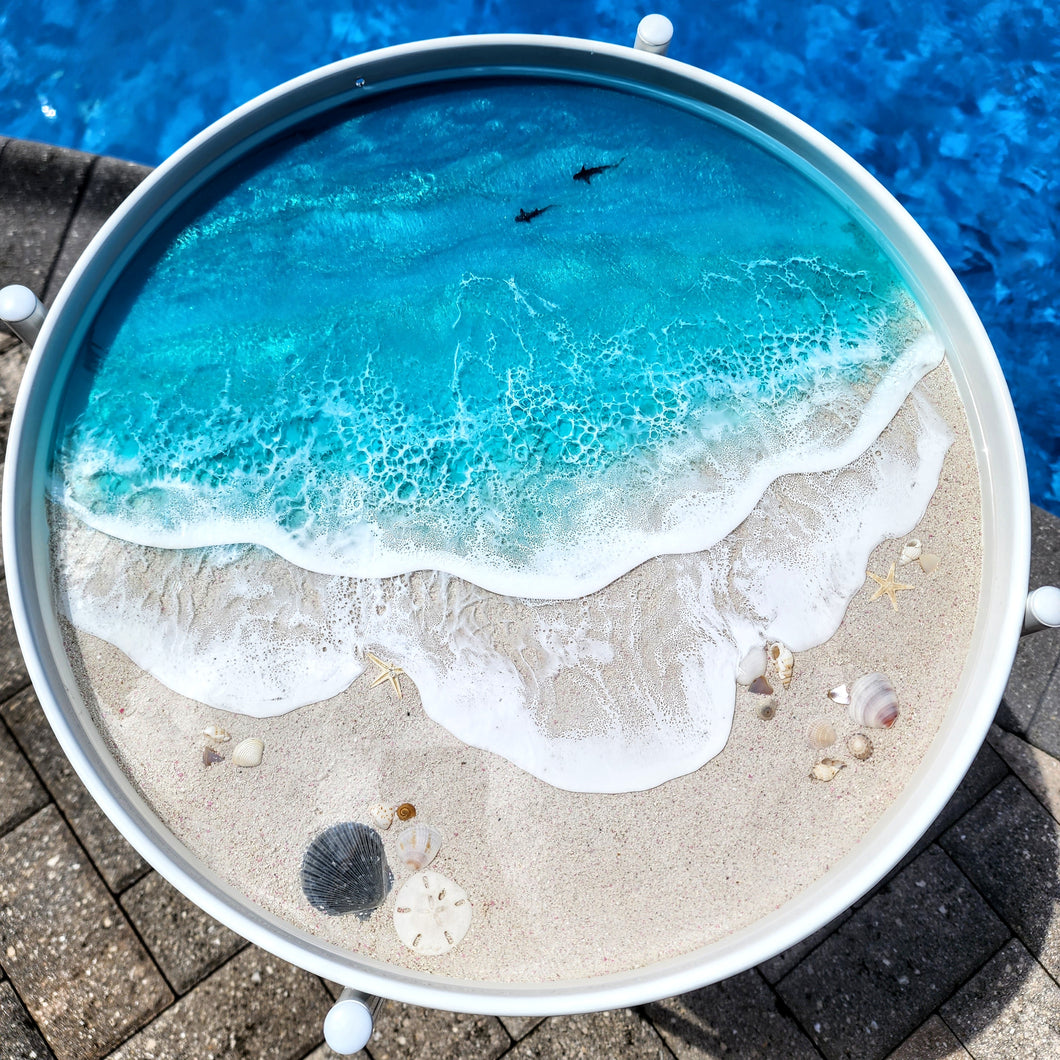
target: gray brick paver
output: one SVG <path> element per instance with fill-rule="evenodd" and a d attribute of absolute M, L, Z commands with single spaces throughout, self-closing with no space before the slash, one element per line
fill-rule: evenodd
<path fill-rule="evenodd" d="M 511 1041 L 497 1017 L 456 1013 L 422 1008 L 390 1001 L 384 1004 L 376 1015 L 373 1035 L 367 1049 L 373 1060 L 494 1060 L 509 1048 Z"/>
<path fill-rule="evenodd" d="M 1053 975 L 1060 974 L 1060 920 L 1057 916 L 1060 899 L 1060 857 L 1056 822 L 1017 778 L 1011 776 L 942 835 L 940 843 L 1010 928 Z"/>
<path fill-rule="evenodd" d="M 936 1014 L 928 1020 L 893 1053 L 886 1060 L 974 1060 L 953 1033 Z"/>
<path fill-rule="evenodd" d="M 151 171 L 149 167 L 109 157 L 97 157 L 90 171 L 80 200 L 68 226 L 44 296 L 50 304 L 79 257 L 100 228 L 117 208 Z"/>
<path fill-rule="evenodd" d="M 993 725 L 988 735 L 991 745 L 1005 760 L 1008 766 L 1056 820 L 1060 821 L 1060 761 L 1014 734 Z"/>
<path fill-rule="evenodd" d="M 779 1009 L 775 996 L 761 976 L 753 970 L 708 987 L 646 1006 L 644 1012 L 678 1060 L 770 1060 L 779 1056 L 788 1060 L 820 1060 L 820 1055 L 793 1019 Z"/>
<path fill-rule="evenodd" d="M 174 989 L 181 995 L 227 960 L 246 944 L 244 939 L 216 921 L 174 888 L 156 872 L 151 872 L 121 896 L 120 902 L 130 920 Z"/>
<path fill-rule="evenodd" d="M 92 162 L 92 156 L 73 150 L 20 140 L 11 140 L 5 146 L 0 159 L 0 286 L 18 282 L 30 288 L 43 299 L 45 285 L 59 251 Z"/>
<path fill-rule="evenodd" d="M 0 722 L 0 835 L 5 834 L 49 803 L 50 798 L 5 726 Z"/>
<path fill-rule="evenodd" d="M 323 1020 L 332 1002 L 319 979 L 276 958 L 255 947 L 248 947 L 188 993 L 113 1053 L 109 1060 L 232 1060 L 300 1060 L 323 1040 Z"/>
<path fill-rule="evenodd" d="M 0 986 L 0 1060 L 55 1060 L 54 1056 L 9 983 L 4 981 Z"/>
<path fill-rule="evenodd" d="M 776 990 L 827 1060 L 881 1060 L 904 1040 L 1008 939 L 1010 932 L 944 852 L 933 846 L 904 870 L 776 985 Z"/>
<path fill-rule="evenodd" d="M 1060 988 L 1031 955 L 1019 940 L 1013 939 L 966 984 L 940 1011 L 941 1016 L 956 1033 L 974 1060 L 1022 1060 L 1060 1057 Z"/>
<path fill-rule="evenodd" d="M 629 1009 L 548 1018 L 512 1048 L 505 1056 L 511 1060 L 567 1060 L 575 1057 L 582 1060 L 671 1060 L 671 1055 L 654 1028 L 637 1013 Z"/>
<path fill-rule="evenodd" d="M 30 682 L 16 634 L 5 581 L 0 590 L 0 700 L 6 699 L 18 690 L 26 687 Z M 3 414 L 0 408 L 0 420 Z"/>
<path fill-rule="evenodd" d="M 998 724 L 1005 729 L 1026 736 L 1033 723 L 1047 685 L 1060 660 L 1060 631 L 1044 631 L 1022 639 L 1017 650 L 1013 667 L 997 717 Z M 1029 586 L 1033 588 L 1047 584 L 1060 585 L 1060 519 L 1043 509 L 1031 505 L 1031 526 L 1032 532 Z M 1060 745 L 1054 741 L 1048 745 L 1034 740 L 1036 744 L 1056 757 L 1060 757 Z"/>
<path fill-rule="evenodd" d="M 49 806 L 0 840 L 0 962 L 58 1060 L 94 1060 L 106 1054 L 172 1000 L 171 992 L 54 806 Z"/>
<path fill-rule="evenodd" d="M 32 687 L 0 704 L 0 713 L 90 855 L 96 867 L 110 888 L 117 892 L 139 879 L 147 870 L 147 865 L 108 820 L 87 791 L 63 753 L 49 726 Z"/>
<path fill-rule="evenodd" d="M 514 1041 L 520 1040 L 542 1022 L 545 1017 L 520 1017 L 502 1016 L 498 1018 Z"/>

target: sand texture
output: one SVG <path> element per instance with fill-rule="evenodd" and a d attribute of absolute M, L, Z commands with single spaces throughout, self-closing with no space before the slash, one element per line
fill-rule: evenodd
<path fill-rule="evenodd" d="M 913 587 L 898 593 L 896 610 L 870 577 L 855 595 L 838 632 L 818 648 L 796 654 L 793 681 L 784 689 L 774 675 L 776 716 L 760 718 L 761 697 L 741 689 L 728 742 L 721 754 L 696 771 L 646 791 L 613 795 L 571 793 L 546 784 L 496 755 L 465 745 L 424 714 L 413 682 L 401 677 L 401 699 L 387 680 L 370 687 L 378 671 L 373 665 L 340 695 L 277 717 L 257 719 L 212 709 L 171 692 L 108 643 L 67 627 L 69 648 L 86 700 L 122 768 L 174 835 L 210 869 L 264 908 L 320 938 L 387 963 L 464 979 L 526 983 L 594 976 L 639 967 L 697 949 L 759 919 L 811 884 L 854 847 L 908 782 L 936 733 L 961 674 L 976 613 L 981 565 L 979 481 L 967 424 L 947 367 L 942 367 L 920 384 L 956 435 L 928 512 L 913 533 L 940 562 L 930 574 L 914 563 L 898 568 L 898 580 Z M 393 852 L 399 824 L 382 833 L 395 887 L 368 921 L 320 914 L 304 899 L 298 878 L 303 853 L 315 834 L 338 821 L 369 821 L 370 805 L 407 803 L 445 839 L 432 868 L 463 886 L 474 906 L 470 932 L 444 956 L 422 957 L 401 945 L 392 922 L 395 894 L 407 875 Z M 870 731 L 875 753 L 857 762 L 844 747 L 855 726 L 826 690 L 873 670 L 888 674 L 898 693 L 902 713 L 893 729 Z M 265 741 L 264 761 L 255 769 L 235 768 L 231 748 L 250 735 Z M 231 732 L 231 743 L 213 743 L 225 761 L 204 767 L 202 729 L 217 725 Z M 822 719 L 835 725 L 839 742 L 824 753 L 809 748 L 806 733 Z M 627 576 L 642 594 L 665 583 L 668 560 Z M 899 555 L 904 538 L 878 545 L 867 568 L 883 576 Z M 829 784 L 809 779 L 809 771 L 824 754 L 848 763 Z M 570 688 L 572 700 L 593 690 Z M 387 660 L 386 644 L 371 649 Z"/>

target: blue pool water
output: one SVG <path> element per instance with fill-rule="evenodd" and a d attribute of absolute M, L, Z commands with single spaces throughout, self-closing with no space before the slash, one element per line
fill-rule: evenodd
<path fill-rule="evenodd" d="M 1060 381 L 1060 341 L 1056 305 L 1060 284 L 1060 186 L 1054 161 L 1060 152 L 1060 8 L 1050 0 L 840 0 L 829 4 L 728 0 L 708 5 L 687 0 L 659 5 L 677 26 L 672 55 L 757 90 L 818 128 L 870 169 L 909 209 L 952 265 L 987 326 L 1013 395 L 1025 442 L 1033 501 L 1060 514 L 1060 434 L 1055 427 Z M 560 33 L 628 44 L 646 7 L 607 0 L 519 3 L 508 0 L 367 0 L 354 6 L 323 0 L 290 5 L 241 0 L 173 5 L 159 0 L 0 0 L 0 133 L 52 142 L 155 164 L 209 122 L 268 87 L 316 66 L 363 50 L 433 35 L 505 31 Z"/>

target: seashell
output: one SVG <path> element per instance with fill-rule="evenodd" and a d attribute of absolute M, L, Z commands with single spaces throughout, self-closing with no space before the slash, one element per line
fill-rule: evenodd
<path fill-rule="evenodd" d="M 845 683 L 830 690 L 827 694 L 833 701 L 841 705 L 848 705 L 850 702 L 850 694 L 848 686 Z"/>
<path fill-rule="evenodd" d="M 919 558 L 919 562 L 922 569 L 925 573 L 932 573 L 939 566 L 940 558 L 937 554 L 924 553 Z"/>
<path fill-rule="evenodd" d="M 851 685 L 850 692 L 849 715 L 856 724 L 876 728 L 890 728 L 898 717 L 898 703 L 897 696 L 892 684 L 883 674 L 871 673 L 858 678 Z"/>
<path fill-rule="evenodd" d="M 396 843 L 398 854 L 403 864 L 416 871 L 423 869 L 434 860 L 442 841 L 442 836 L 438 830 L 426 824 L 418 824 L 404 830 L 397 838 Z"/>
<path fill-rule="evenodd" d="M 392 879 L 385 857 L 381 838 L 373 828 L 365 824 L 345 822 L 330 827 L 311 842 L 304 855 L 301 868 L 301 885 L 304 894 L 314 908 L 333 916 L 353 913 L 365 921 L 386 896 Z"/>
<path fill-rule="evenodd" d="M 218 726 L 211 726 L 203 729 L 201 735 L 212 741 L 219 742 L 227 742 L 231 740 L 231 735 L 224 729 Z"/>
<path fill-rule="evenodd" d="M 204 766 L 208 767 L 224 760 L 224 756 L 220 754 L 210 747 L 205 747 L 203 751 L 202 758 Z"/>
<path fill-rule="evenodd" d="M 262 740 L 254 736 L 241 742 L 232 752 L 232 761 L 234 765 L 245 768 L 250 768 L 258 766 L 262 760 L 264 745 Z"/>
<path fill-rule="evenodd" d="M 815 764 L 810 774 L 811 779 L 827 782 L 831 781 L 846 764 L 842 761 L 830 758 L 825 758 Z"/>
<path fill-rule="evenodd" d="M 472 906 L 462 888 L 442 875 L 430 870 L 414 874 L 403 886 L 396 896 L 393 920 L 398 937 L 405 946 L 417 953 L 431 956 L 443 954 L 461 941 L 469 929 L 472 917 Z"/>
<path fill-rule="evenodd" d="M 773 660 L 782 684 L 786 688 L 790 686 L 792 680 L 794 661 L 792 652 L 781 643 L 775 643 L 769 647 L 769 655 Z"/>
<path fill-rule="evenodd" d="M 774 691 L 772 687 L 764 676 L 759 676 L 749 685 L 749 691 L 756 694 L 765 695 L 772 695 Z"/>
<path fill-rule="evenodd" d="M 764 675 L 767 665 L 767 655 L 764 647 L 756 646 L 749 651 L 741 661 L 737 670 L 736 679 L 739 684 L 746 686 L 751 684 L 756 678 Z"/>
<path fill-rule="evenodd" d="M 411 819 L 416 816 L 416 809 L 411 803 L 405 803 L 398 806 L 395 812 L 398 819 L 403 822 Z"/>
<path fill-rule="evenodd" d="M 381 804 L 376 804 L 369 807 L 369 814 L 375 820 L 377 824 L 382 830 L 386 830 L 391 827 L 394 817 L 394 811 L 391 807 Z"/>
<path fill-rule="evenodd" d="M 832 725 L 826 721 L 821 721 L 810 728 L 808 735 L 808 743 L 811 748 L 819 750 L 832 746 L 836 740 L 836 731 Z"/>
<path fill-rule="evenodd" d="M 898 562 L 898 566 L 904 566 L 916 560 L 921 556 L 922 548 L 921 540 L 913 538 L 906 542 L 901 552 Z"/>
<path fill-rule="evenodd" d="M 764 720 L 770 720 L 775 716 L 777 705 L 775 699 L 769 699 L 759 704 L 756 710 L 757 715 Z"/>
<path fill-rule="evenodd" d="M 865 735 L 861 733 L 855 733 L 847 740 L 847 747 L 850 754 L 855 758 L 862 761 L 867 759 L 872 755 L 873 747 L 871 740 Z"/>

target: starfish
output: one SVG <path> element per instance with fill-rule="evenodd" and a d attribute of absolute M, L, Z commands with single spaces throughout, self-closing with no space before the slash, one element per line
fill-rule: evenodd
<path fill-rule="evenodd" d="M 896 592 L 911 589 L 915 586 L 896 582 L 895 577 L 896 564 L 892 562 L 890 569 L 887 575 L 883 577 L 871 572 L 867 572 L 869 577 L 875 580 L 879 586 L 869 600 L 873 601 L 885 595 L 889 596 L 893 609 L 897 611 Z"/>
<path fill-rule="evenodd" d="M 373 688 L 382 683 L 389 680 L 399 699 L 403 696 L 398 677 L 404 673 L 403 669 L 391 663 L 384 662 L 372 653 L 366 652 L 367 656 L 381 671 L 371 683 L 369 687 Z"/>

